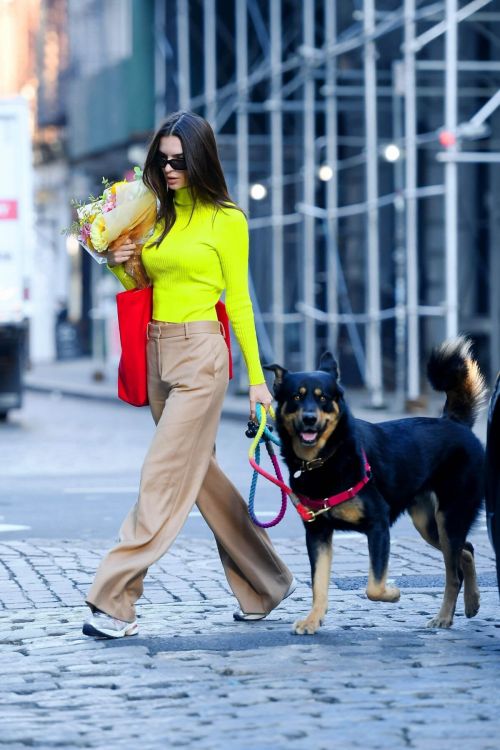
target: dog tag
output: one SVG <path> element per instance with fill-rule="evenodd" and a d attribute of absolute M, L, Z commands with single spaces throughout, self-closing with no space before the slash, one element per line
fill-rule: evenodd
<path fill-rule="evenodd" d="M 299 478 L 301 476 L 302 472 L 302 470 L 298 469 L 300 470 L 295 471 L 293 475 L 294 478 Z"/>

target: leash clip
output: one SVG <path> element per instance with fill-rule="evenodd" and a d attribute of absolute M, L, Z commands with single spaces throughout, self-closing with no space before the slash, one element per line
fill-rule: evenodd
<path fill-rule="evenodd" d="M 331 509 L 330 506 L 325 505 L 324 507 L 316 511 L 310 509 L 306 509 L 306 513 L 310 516 L 306 518 L 299 510 L 299 513 L 304 521 L 308 523 L 314 522 L 317 516 L 327 512 Z"/>
<path fill-rule="evenodd" d="M 307 522 L 311 522 L 315 520 L 315 515 L 313 511 L 305 507 L 302 503 L 298 503 L 295 507 L 303 521 Z"/>
<path fill-rule="evenodd" d="M 258 426 L 251 420 L 249 420 L 247 424 L 247 428 L 245 432 L 246 437 L 251 438 L 255 438 L 257 434 L 258 428 Z"/>

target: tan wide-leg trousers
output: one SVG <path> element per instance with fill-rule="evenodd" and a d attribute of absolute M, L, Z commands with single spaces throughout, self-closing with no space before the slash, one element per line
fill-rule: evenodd
<path fill-rule="evenodd" d="M 135 620 L 135 603 L 143 593 L 143 581 L 149 566 L 164 555 L 177 536 L 195 502 L 214 534 L 228 582 L 244 612 L 268 613 L 281 601 L 292 580 L 292 574 L 276 554 L 266 533 L 251 523 L 243 498 L 220 469 L 213 454 L 216 434 L 228 380 L 228 359 L 227 348 L 218 321 L 198 321 L 184 324 L 162 323 L 148 325 L 148 392 L 151 409 L 157 428 L 143 466 L 138 500 L 125 519 L 120 530 L 120 542 L 102 560 L 86 600 L 87 604 L 121 620 L 131 622 Z"/>

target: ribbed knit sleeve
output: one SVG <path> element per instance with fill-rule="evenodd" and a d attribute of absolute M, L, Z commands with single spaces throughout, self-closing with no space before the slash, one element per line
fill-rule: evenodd
<path fill-rule="evenodd" d="M 245 215 L 237 209 L 220 209 L 214 222 L 215 246 L 220 262 L 226 288 L 225 302 L 229 318 L 246 363 L 250 385 L 260 384 L 265 382 L 260 360 L 252 305 L 248 287 L 249 234 L 247 221 Z"/>
<path fill-rule="evenodd" d="M 136 287 L 136 283 L 134 279 L 128 274 L 126 272 L 122 263 L 118 265 L 113 267 L 107 266 L 108 269 L 115 275 L 125 288 L 127 290 L 133 289 Z"/>

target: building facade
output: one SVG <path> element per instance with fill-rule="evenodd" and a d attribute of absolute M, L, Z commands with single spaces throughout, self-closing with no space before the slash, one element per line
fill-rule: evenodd
<path fill-rule="evenodd" d="M 500 13 L 494 2 L 475 3 L 402 0 L 311 0 L 301 3 L 285 0 L 111 0 L 103 4 L 92 0 L 42 1 L 46 14 L 66 12 L 67 66 L 61 71 L 63 115 L 54 110 L 46 116 L 57 121 L 68 172 L 67 195 L 83 197 L 99 188 L 101 177 L 120 178 L 140 158 L 152 132 L 168 112 L 188 108 L 206 117 L 214 128 L 231 194 L 249 214 L 251 234 L 251 277 L 262 356 L 293 368 L 314 368 L 323 349 L 330 348 L 339 355 L 345 383 L 366 386 L 377 406 L 395 389 L 402 400 L 418 400 L 425 385 L 424 361 L 432 345 L 460 331 L 471 333 L 481 362 L 490 379 L 500 367 L 499 256 L 494 242 L 498 229 L 498 155 L 500 66 L 495 53 L 500 31 Z M 68 295 L 71 317 L 79 320 L 83 352 L 103 350 L 114 282 L 82 252 L 69 256 L 71 285 Z"/>

